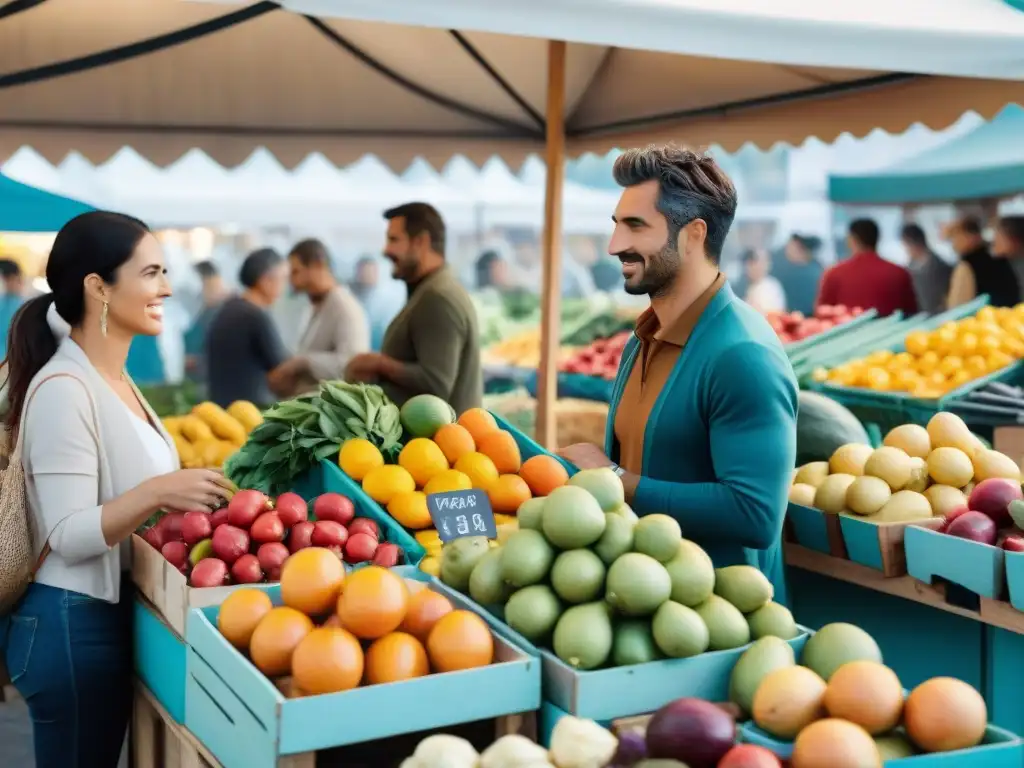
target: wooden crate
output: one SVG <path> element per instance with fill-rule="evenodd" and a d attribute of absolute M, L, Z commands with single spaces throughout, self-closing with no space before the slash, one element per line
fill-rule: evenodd
<path fill-rule="evenodd" d="M 173 719 L 141 683 L 136 682 L 135 688 L 131 735 L 132 768 L 219 768 L 219 764 L 185 728 L 175 723 Z"/>

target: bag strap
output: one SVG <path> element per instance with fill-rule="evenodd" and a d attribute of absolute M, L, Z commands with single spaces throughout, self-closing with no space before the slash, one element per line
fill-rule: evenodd
<path fill-rule="evenodd" d="M 21 416 L 18 433 L 15 445 L 10 457 L 10 461 L 21 461 L 23 442 L 23 430 L 29 406 L 42 385 L 52 379 L 63 377 L 71 378 L 80 382 L 88 390 L 84 382 L 76 376 L 68 373 L 55 373 L 46 377 L 36 385 L 26 400 Z M 33 581 L 37 573 L 42 566 L 52 550 L 49 541 L 49 535 L 30 573 L 29 581 Z M 99 439 L 99 426 L 94 403 L 92 406 L 94 427 Z"/>

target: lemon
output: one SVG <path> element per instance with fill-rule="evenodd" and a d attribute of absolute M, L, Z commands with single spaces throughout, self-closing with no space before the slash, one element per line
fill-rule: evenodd
<path fill-rule="evenodd" d="M 492 460 L 483 453 L 475 451 L 464 454 L 456 461 L 454 469 L 465 474 L 470 480 L 473 488 L 477 488 L 485 490 L 498 478 L 499 474 Z"/>
<path fill-rule="evenodd" d="M 921 331 L 917 331 L 908 334 L 904 341 L 904 345 L 907 352 L 915 356 L 919 356 L 923 354 L 928 350 L 929 344 L 928 334 Z"/>
<path fill-rule="evenodd" d="M 383 456 L 376 446 L 368 440 L 361 438 L 352 438 L 344 441 L 339 454 L 338 463 L 344 473 L 358 482 L 362 481 L 370 471 L 378 468 L 384 465 Z"/>
<path fill-rule="evenodd" d="M 387 506 L 388 513 L 405 528 L 416 530 L 427 528 L 433 524 L 428 508 L 425 493 L 418 491 L 411 491 L 399 493 L 392 497 Z"/>
<path fill-rule="evenodd" d="M 436 578 L 440 576 L 441 558 L 434 556 L 427 556 L 420 562 L 419 569 L 424 572 Z"/>
<path fill-rule="evenodd" d="M 373 500 L 383 505 L 387 505 L 393 497 L 401 493 L 414 491 L 416 487 L 415 481 L 410 473 L 401 466 L 393 465 L 383 465 L 372 470 L 365 476 L 362 482 L 362 488 Z"/>
<path fill-rule="evenodd" d="M 407 443 L 399 455 L 398 464 L 409 472 L 418 487 L 423 487 L 435 476 L 449 469 L 449 464 L 441 448 L 429 438 L 415 438 Z"/>
<path fill-rule="evenodd" d="M 438 474 L 427 483 L 423 490 L 426 495 L 462 490 L 468 490 L 472 488 L 472 483 L 469 477 L 464 473 L 457 470 L 448 469 Z"/>

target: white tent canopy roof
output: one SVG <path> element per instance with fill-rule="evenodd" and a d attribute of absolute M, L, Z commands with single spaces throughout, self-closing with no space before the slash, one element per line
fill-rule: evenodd
<path fill-rule="evenodd" d="M 547 37 L 568 38 L 566 121 L 570 155 L 665 138 L 734 150 L 748 140 L 765 148 L 779 141 L 798 144 L 811 135 L 829 142 L 845 130 L 859 136 L 878 126 L 897 133 L 918 120 L 935 129 L 947 126 L 970 108 L 989 118 L 1010 101 L 1024 102 L 1024 15 L 1000 0 L 833 0 L 819 3 L 797 0 L 482 0 L 284 0 L 289 9 L 324 16 L 310 19 L 269 2 L 188 2 L 180 0 L 45 0 L 12 12 L 0 26 L 1 74 L 0 158 L 29 143 L 54 163 L 75 149 L 97 164 L 127 145 L 162 166 L 197 146 L 223 165 L 236 166 L 262 145 L 289 168 L 315 149 L 340 166 L 372 152 L 391 168 L 403 169 L 419 154 L 437 167 L 459 152 L 478 163 L 497 152 L 514 165 L 544 145 Z"/>

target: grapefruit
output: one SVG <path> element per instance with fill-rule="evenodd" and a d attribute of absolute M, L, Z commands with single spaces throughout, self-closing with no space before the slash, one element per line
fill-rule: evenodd
<path fill-rule="evenodd" d="M 869 734 L 859 726 L 844 720 L 836 719 L 823 719 L 810 725 L 801 731 L 794 743 L 790 764 L 792 768 L 882 768 L 882 762 L 876 744 Z"/>
<path fill-rule="evenodd" d="M 983 738 L 987 724 L 987 709 L 984 699 L 972 686 L 955 678 L 945 677 L 936 677 L 921 683 L 908 695 L 904 708 L 904 724 L 907 735 L 914 744 L 925 752 L 941 752 L 965 749 L 976 746 Z"/>
<path fill-rule="evenodd" d="M 448 672 L 481 667 L 492 663 L 494 654 L 494 644 L 491 632 L 484 620 L 472 612 L 460 609 L 449 612 L 438 620 L 430 631 L 427 641 L 427 650 L 431 666 L 435 672 Z"/>
<path fill-rule="evenodd" d="M 313 630 L 298 644 L 292 657 L 292 674 L 294 684 L 305 693 L 314 695 L 332 693 L 353 689 L 359 685 L 363 675 L 364 665 L 364 655 L 358 640 L 346 630 L 335 627 L 323 627 Z"/>
<path fill-rule="evenodd" d="M 311 616 L 317 616 L 329 613 L 335 604 L 345 579 L 344 567 L 339 557 L 326 548 L 316 547 L 307 547 L 291 555 L 283 564 L 280 580 L 281 596 L 285 605 Z"/>
<path fill-rule="evenodd" d="M 426 652 L 421 642 L 411 635 L 401 632 L 392 632 L 374 641 L 366 652 L 365 678 L 368 685 L 396 682 L 425 676 L 431 672 Z"/>
<path fill-rule="evenodd" d="M 337 601 L 337 614 L 343 627 L 360 639 L 376 639 L 396 630 L 405 618 L 409 600 L 408 588 L 402 578 L 385 568 L 371 565 L 357 570 L 350 575 Z"/>
<path fill-rule="evenodd" d="M 451 603 L 446 597 L 428 588 L 424 588 L 412 594 L 409 601 L 405 617 L 399 628 L 403 632 L 411 635 L 424 643 L 430 631 L 440 618 L 453 610 Z"/>
<path fill-rule="evenodd" d="M 899 723 L 903 708 L 903 689 L 897 675 L 889 668 L 877 662 L 864 660 L 850 662 L 840 667 L 829 680 L 824 699 L 824 705 L 830 717 L 847 720 L 860 726 L 873 736 L 885 733 L 893 729 Z"/>
<path fill-rule="evenodd" d="M 298 645 L 314 628 L 312 620 L 305 614 L 291 607 L 283 606 L 274 608 L 265 615 L 253 631 L 250 642 L 250 656 L 254 665 L 268 677 L 284 676 L 291 672 L 292 655 Z"/>
<path fill-rule="evenodd" d="M 230 594 L 222 604 L 218 613 L 217 622 L 218 629 L 228 642 L 241 651 L 247 654 L 252 635 L 257 625 L 273 608 L 272 601 L 264 591 L 255 589 L 240 589 Z"/>

